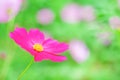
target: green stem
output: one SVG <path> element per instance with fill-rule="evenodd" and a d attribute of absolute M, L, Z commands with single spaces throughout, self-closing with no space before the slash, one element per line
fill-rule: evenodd
<path fill-rule="evenodd" d="M 20 80 L 25 73 L 30 67 L 34 61 L 33 57 L 32 59 L 28 65 L 20 75 L 19 75 L 17 80 Z"/>

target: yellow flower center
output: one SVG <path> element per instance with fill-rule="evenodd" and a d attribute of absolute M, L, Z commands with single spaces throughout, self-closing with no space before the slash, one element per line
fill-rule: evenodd
<path fill-rule="evenodd" d="M 33 49 L 38 52 L 44 51 L 43 50 L 43 46 L 40 44 L 37 43 L 33 45 Z"/>
<path fill-rule="evenodd" d="M 8 8 L 7 10 L 7 14 L 10 15 L 11 15 L 12 11 L 11 8 Z"/>

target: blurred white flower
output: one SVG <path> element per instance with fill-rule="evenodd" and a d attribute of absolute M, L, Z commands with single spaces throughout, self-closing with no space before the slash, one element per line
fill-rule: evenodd
<path fill-rule="evenodd" d="M 79 15 L 79 8 L 80 8 L 78 4 L 72 3 L 70 4 L 66 4 L 68 5 L 64 6 L 61 12 L 61 18 L 64 22 L 71 23 L 75 23 L 79 22 L 79 18 L 80 20 Z"/>
<path fill-rule="evenodd" d="M 78 40 L 72 40 L 69 45 L 70 47 L 70 53 L 72 57 L 75 61 L 79 63 L 84 62 L 89 58 L 90 54 L 90 53 L 86 45 L 82 42 Z"/>
<path fill-rule="evenodd" d="M 116 16 L 114 16 L 109 19 L 109 23 L 113 30 L 114 29 L 120 29 L 120 17 Z"/>
<path fill-rule="evenodd" d="M 0 22 L 2 23 L 7 22 L 12 19 L 16 16 L 20 9 L 22 4 L 22 0 L 0 0 Z"/>
<path fill-rule="evenodd" d="M 52 23 L 54 19 L 55 15 L 54 14 L 50 9 L 44 8 L 45 9 L 41 9 L 37 14 L 37 19 L 40 24 L 46 25 Z"/>

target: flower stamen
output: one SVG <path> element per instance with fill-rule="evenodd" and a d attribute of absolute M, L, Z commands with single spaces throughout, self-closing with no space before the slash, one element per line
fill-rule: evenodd
<path fill-rule="evenodd" d="M 12 9 L 10 8 L 7 9 L 7 14 L 10 15 L 11 15 L 12 11 Z"/>
<path fill-rule="evenodd" d="M 43 46 L 41 44 L 37 43 L 33 45 L 33 49 L 38 52 L 44 51 L 43 50 Z"/>

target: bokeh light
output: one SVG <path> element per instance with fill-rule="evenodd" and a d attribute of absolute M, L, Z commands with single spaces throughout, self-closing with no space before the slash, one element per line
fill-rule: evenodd
<path fill-rule="evenodd" d="M 42 9 L 38 12 L 37 17 L 37 19 L 40 24 L 45 24 L 43 25 L 48 24 L 49 24 L 53 22 L 55 16 L 53 12 L 49 9 Z"/>

